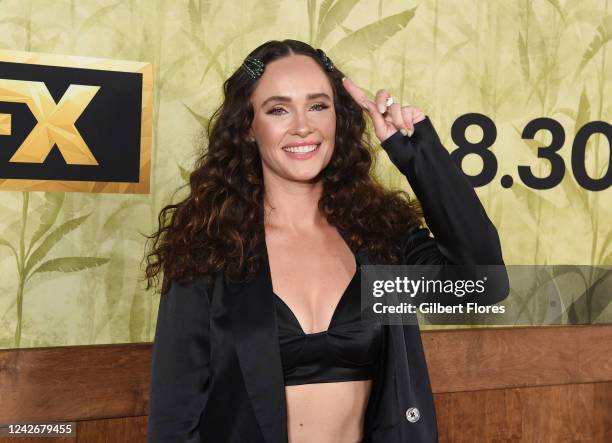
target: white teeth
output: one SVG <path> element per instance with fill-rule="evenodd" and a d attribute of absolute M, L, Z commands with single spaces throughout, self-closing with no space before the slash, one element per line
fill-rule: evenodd
<path fill-rule="evenodd" d="M 289 152 L 296 153 L 305 153 L 314 151 L 318 146 L 319 145 L 307 145 L 305 146 L 284 147 L 282 149 Z"/>

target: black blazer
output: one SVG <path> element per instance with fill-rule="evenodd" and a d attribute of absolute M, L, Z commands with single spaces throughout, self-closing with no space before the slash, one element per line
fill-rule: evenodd
<path fill-rule="evenodd" d="M 153 349 L 148 427 L 148 442 L 268 443 L 286 443 L 288 438 L 284 384 L 276 326 L 272 286 L 266 248 L 262 247 L 266 262 L 249 282 L 227 283 L 219 273 L 212 287 L 208 287 L 203 277 L 186 286 L 171 280 L 167 293 L 161 296 Z M 401 247 L 404 264 L 504 264 L 497 231 L 487 216 L 471 185 L 443 147 L 430 120 L 426 118 L 415 125 L 415 131 L 410 138 L 397 132 L 382 143 L 391 160 L 406 177 L 422 206 L 429 230 L 416 225 L 408 226 Z M 364 428 L 364 443 L 436 442 L 438 438 L 434 403 L 418 325 L 384 325 L 383 350 L 367 407 Z M 507 295 L 507 276 L 504 271 L 502 290 L 478 302 L 486 304 L 498 302 Z M 355 252 L 360 265 L 377 263 L 360 249 Z"/>

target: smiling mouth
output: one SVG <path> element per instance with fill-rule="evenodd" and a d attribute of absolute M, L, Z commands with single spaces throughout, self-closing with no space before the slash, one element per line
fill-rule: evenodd
<path fill-rule="evenodd" d="M 282 149 L 287 152 L 294 153 L 307 153 L 312 152 L 319 148 L 320 144 L 321 143 L 317 144 L 303 146 L 299 146 L 283 147 Z"/>

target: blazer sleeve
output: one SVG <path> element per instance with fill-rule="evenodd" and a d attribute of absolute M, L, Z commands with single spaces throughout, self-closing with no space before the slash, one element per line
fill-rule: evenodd
<path fill-rule="evenodd" d="M 161 295 L 152 355 L 151 378 L 147 439 L 147 443 L 182 442 L 200 442 L 199 423 L 202 412 L 207 402 L 210 378 L 210 303 L 207 288 L 202 278 L 184 286 L 171 280 L 167 291 Z"/>
<path fill-rule="evenodd" d="M 442 144 L 428 116 L 425 119 L 415 124 L 412 136 L 405 136 L 398 131 L 383 141 L 382 145 L 393 163 L 407 179 L 421 205 L 428 229 L 415 224 L 409 227 L 400 245 L 405 265 L 504 265 L 500 242 L 497 230 L 488 217 L 470 182 L 453 160 Z M 495 303 L 507 297 L 509 287 L 505 267 L 501 267 L 502 272 L 494 272 L 497 282 L 491 282 L 496 290 L 485 299 L 478 299 L 481 304 Z"/>

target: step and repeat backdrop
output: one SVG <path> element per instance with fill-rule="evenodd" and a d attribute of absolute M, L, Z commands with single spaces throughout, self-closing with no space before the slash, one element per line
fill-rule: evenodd
<path fill-rule="evenodd" d="M 388 89 L 397 101 L 417 105 L 430 117 L 445 146 L 469 178 L 500 236 L 507 265 L 531 266 L 528 282 L 513 289 L 512 299 L 521 314 L 521 324 L 543 325 L 548 307 L 555 306 L 557 324 L 611 323 L 612 318 L 612 171 L 610 167 L 612 70 L 612 8 L 607 1 L 530 1 L 498 2 L 434 0 L 264 1 L 145 0 L 105 1 L 0 0 L 0 349 L 152 341 L 160 294 L 145 290 L 144 273 L 145 236 L 155 231 L 160 208 L 185 196 L 189 171 L 207 143 L 203 131 L 222 98 L 222 84 L 253 48 L 268 40 L 299 39 L 325 50 L 333 62 L 373 96 L 378 89 Z M 411 190 L 407 181 L 379 148 L 375 173 L 388 188 Z M 423 323 L 423 328 L 441 328 L 445 325 Z"/>

